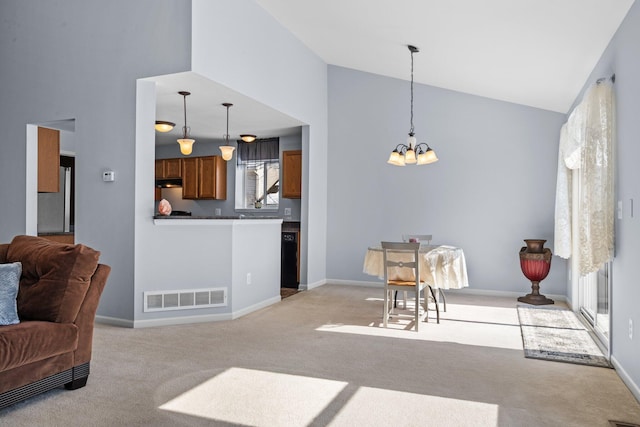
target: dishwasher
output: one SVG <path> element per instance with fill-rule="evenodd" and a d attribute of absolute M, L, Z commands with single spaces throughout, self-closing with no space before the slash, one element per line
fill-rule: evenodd
<path fill-rule="evenodd" d="M 299 284 L 298 277 L 298 231 L 282 231 L 281 248 L 281 287 L 292 288 L 297 289 Z"/>

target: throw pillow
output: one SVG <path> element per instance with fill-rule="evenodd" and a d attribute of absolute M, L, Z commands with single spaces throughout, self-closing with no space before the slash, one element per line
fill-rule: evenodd
<path fill-rule="evenodd" d="M 13 262 L 15 263 L 0 264 L 0 325 L 7 325 L 18 324 L 20 321 L 17 312 L 17 297 L 22 267 L 21 262 Z"/>

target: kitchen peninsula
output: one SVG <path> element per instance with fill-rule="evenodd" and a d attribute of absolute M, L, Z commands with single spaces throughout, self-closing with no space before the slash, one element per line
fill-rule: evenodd
<path fill-rule="evenodd" d="M 213 216 L 209 217 L 195 216 L 155 216 L 153 220 L 154 228 L 153 243 L 146 247 L 152 252 L 144 255 L 155 260 L 149 283 L 153 283 L 153 287 L 144 293 L 145 320 L 136 322 L 139 326 L 233 319 L 280 301 L 280 244 L 282 219 L 273 217 Z M 211 294 L 211 301 L 198 302 L 198 298 Z M 175 298 L 174 306 L 166 307 L 166 299 L 172 305 Z M 161 309 L 156 310 L 153 304 L 157 304 Z"/>

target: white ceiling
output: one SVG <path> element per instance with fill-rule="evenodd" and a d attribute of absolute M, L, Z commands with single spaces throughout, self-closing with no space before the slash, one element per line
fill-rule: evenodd
<path fill-rule="evenodd" d="M 569 109 L 634 0 L 255 0 L 271 15 L 328 64 L 409 80 L 411 60 L 407 44 L 417 46 L 421 52 L 414 54 L 414 80 L 419 83 L 564 113 Z M 187 119 L 193 138 L 223 139 L 226 125 L 226 108 L 220 104 L 228 101 L 235 105 L 229 109 L 229 134 L 233 140 L 243 133 L 252 133 L 260 137 L 282 136 L 298 132 L 302 123 L 254 100 L 192 72 L 150 78 L 157 83 L 157 119 L 175 122 L 178 126 L 166 134 L 156 133 L 156 142 L 162 144 L 174 143 L 180 137 L 184 123 L 183 100 L 178 91 L 186 90 L 192 93 L 187 99 Z"/>
<path fill-rule="evenodd" d="M 256 0 L 262 7 L 328 64 L 409 80 L 410 76 L 410 54 L 406 46 L 410 44 L 420 48 L 420 53 L 414 54 L 414 80 L 419 83 L 564 113 L 569 109 L 632 4 L 634 0 Z"/>

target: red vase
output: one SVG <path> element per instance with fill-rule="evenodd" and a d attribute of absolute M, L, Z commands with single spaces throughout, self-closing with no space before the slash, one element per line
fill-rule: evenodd
<path fill-rule="evenodd" d="M 550 249 L 544 247 L 545 239 L 525 239 L 527 246 L 521 248 L 519 253 L 521 270 L 527 279 L 531 281 L 532 292 L 523 297 L 519 297 L 517 301 L 535 305 L 554 304 L 554 301 L 539 293 L 539 282 L 546 278 L 549 272 L 550 268 L 552 254 Z"/>

